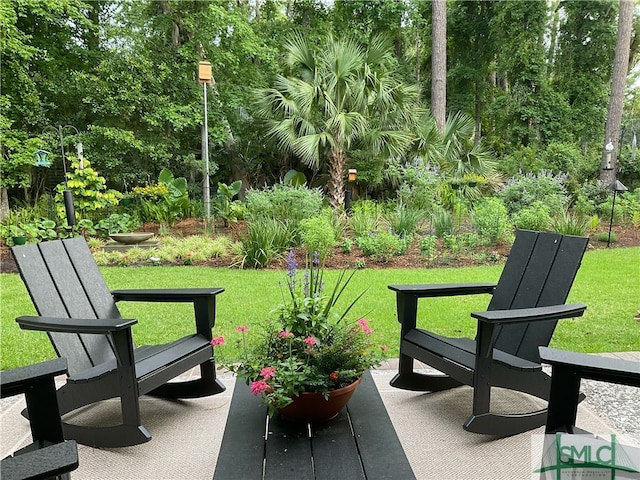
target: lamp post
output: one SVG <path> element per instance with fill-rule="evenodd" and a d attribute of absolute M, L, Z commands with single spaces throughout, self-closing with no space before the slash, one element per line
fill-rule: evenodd
<path fill-rule="evenodd" d="M 55 132 L 58 136 L 60 144 L 65 186 L 63 193 L 63 198 L 68 226 L 73 226 L 76 224 L 75 211 L 72 192 L 68 187 L 68 183 L 65 152 L 64 147 L 64 133 L 65 129 L 70 129 L 74 131 L 76 135 L 81 135 L 75 126 L 69 125 L 62 126 L 60 123 L 56 126 L 48 126 L 44 128 L 43 133 L 49 130 Z M 47 159 L 49 152 L 43 150 L 38 150 L 35 152 L 36 160 L 36 165 L 48 167 L 52 164 Z M 79 162 L 79 167 L 83 169 L 83 147 L 81 142 L 76 143 L 76 149 Z"/>
<path fill-rule="evenodd" d="M 614 215 L 614 211 L 616 198 L 616 194 L 619 192 L 623 192 L 628 190 L 627 187 L 618 180 L 614 181 L 608 188 L 613 191 L 613 197 L 609 229 L 607 245 L 607 248 L 609 248 L 611 239 L 612 224 Z"/>
<path fill-rule="evenodd" d="M 204 112 L 203 121 L 201 132 L 201 154 L 205 163 L 204 167 L 203 190 L 203 200 L 206 219 L 208 223 L 211 214 L 210 205 L 210 190 L 209 177 L 210 173 L 209 168 L 208 135 L 207 91 L 207 84 L 212 83 L 212 72 L 211 63 L 207 61 L 202 61 L 199 63 L 198 76 L 198 81 L 203 84 L 203 108 Z"/>

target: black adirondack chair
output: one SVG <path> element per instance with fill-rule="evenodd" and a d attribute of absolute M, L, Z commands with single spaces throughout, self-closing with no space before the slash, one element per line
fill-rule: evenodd
<path fill-rule="evenodd" d="M 224 391 L 225 387 L 216 377 L 211 338 L 215 320 L 216 296 L 224 290 L 219 288 L 121 290 L 110 292 L 84 239 L 76 237 L 11 248 L 16 263 L 39 316 L 24 316 L 16 319 L 22 329 L 46 331 L 58 355 L 68 360 L 69 374 L 66 384 L 58 390 L 58 401 L 62 415 L 84 406 L 106 399 L 120 397 L 122 423 L 114 426 L 83 426 L 64 423 L 65 436 L 87 445 L 103 447 L 117 447 L 139 444 L 150 440 L 151 436 L 141 422 L 139 396 L 146 394 L 171 398 L 190 398 L 212 395 Z M 117 301 L 170 302 L 193 303 L 195 316 L 195 333 L 166 344 L 134 347 L 131 328 L 138 320 L 122 318 L 116 305 Z M 188 381 L 168 381 L 199 365 L 201 377 Z"/>
<path fill-rule="evenodd" d="M 581 316 L 586 308 L 583 304 L 564 304 L 568 295 L 588 242 L 587 238 L 529 231 L 519 231 L 498 283 L 419 285 L 390 285 L 390 289 L 396 292 L 397 313 L 401 328 L 399 371 L 390 384 L 399 388 L 420 391 L 438 391 L 465 385 L 474 387 L 473 410 L 463 426 L 466 431 L 499 436 L 508 436 L 545 425 L 546 409 L 518 414 L 499 414 L 490 411 L 491 386 L 501 387 L 527 393 L 546 400 L 549 398 L 550 378 L 541 369 L 538 347 L 548 345 L 559 319 Z M 487 311 L 471 313 L 478 321 L 475 339 L 445 337 L 417 327 L 418 298 L 492 293 Z M 433 367 L 446 375 L 428 375 L 414 371 L 414 358 Z"/>
<path fill-rule="evenodd" d="M 580 386 L 582 378 L 612 383 L 640 387 L 640 362 L 589 354 L 572 352 L 555 349 L 540 347 L 539 351 L 543 363 L 552 365 L 552 374 L 551 387 L 545 433 L 549 434 L 562 432 L 572 434 L 586 434 L 590 433 L 575 426 L 578 406 L 580 399 Z"/>
<path fill-rule="evenodd" d="M 65 440 L 63 433 L 61 419 L 56 398 L 55 376 L 61 375 L 67 372 L 67 364 L 65 359 L 60 358 L 42 363 L 0 372 L 0 398 L 24 394 L 30 418 L 30 425 L 33 442 L 0 462 L 0 477 L 4 480 L 50 479 L 68 480 L 71 472 L 79 466 L 76 440 Z"/>

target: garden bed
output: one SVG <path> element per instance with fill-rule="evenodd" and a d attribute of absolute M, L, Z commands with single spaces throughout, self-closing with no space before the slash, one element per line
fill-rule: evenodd
<path fill-rule="evenodd" d="M 354 247 L 351 252 L 345 254 L 340 247 L 335 247 L 326 261 L 326 268 L 387 268 L 400 269 L 456 267 L 476 265 L 502 261 L 509 251 L 511 245 L 505 244 L 492 247 L 480 247 L 471 251 L 461 251 L 453 254 L 442 247 L 439 239 L 436 245 L 437 256 L 430 260 L 421 253 L 418 242 L 414 241 L 404 254 L 386 259 L 378 259 L 363 255 L 361 251 Z M 619 248 L 640 246 L 640 231 L 632 226 L 615 225 L 612 230 L 618 239 L 610 244 L 610 248 Z M 180 236 L 202 234 L 205 230 L 204 221 L 197 219 L 188 219 L 176 223 L 170 230 L 170 234 Z M 225 267 L 238 266 L 241 259 L 236 256 L 230 255 L 210 260 L 199 264 L 214 267 Z M 0 273 L 15 273 L 16 269 L 7 247 L 3 246 L 0 249 Z M 225 228 L 217 226 L 213 232 L 217 235 L 227 235 L 237 240 L 242 231 L 242 223 L 237 223 Z M 607 247 L 607 243 L 596 240 L 597 235 L 592 235 L 589 245 L 590 249 Z M 160 226 L 156 224 L 146 224 L 139 230 L 159 234 Z M 281 269 L 286 268 L 284 259 L 271 263 L 268 268 L 273 269 Z M 295 252 L 300 264 L 304 264 L 304 251 L 300 248 Z"/>

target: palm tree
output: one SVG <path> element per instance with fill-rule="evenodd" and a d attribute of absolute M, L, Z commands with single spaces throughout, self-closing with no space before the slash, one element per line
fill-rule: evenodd
<path fill-rule="evenodd" d="M 447 180 L 453 185 L 460 186 L 462 194 L 470 200 L 478 199 L 480 192 L 476 187 L 477 184 L 495 184 L 500 180 L 496 173 L 496 161 L 494 153 L 481 140 L 475 141 L 474 119 L 470 116 L 459 112 L 448 117 L 441 134 L 438 127 L 436 119 L 430 115 L 423 116 L 416 127 L 416 137 L 410 151 L 413 156 L 431 164 L 437 164 L 444 173 Z"/>
<path fill-rule="evenodd" d="M 286 46 L 289 66 L 294 74 L 288 77 L 278 75 L 274 87 L 258 91 L 258 113 L 269 122 L 268 134 L 276 139 L 278 146 L 297 155 L 303 163 L 316 170 L 327 161 L 329 180 L 327 191 L 331 206 L 337 210 L 344 202 L 344 179 L 349 151 L 367 144 L 375 154 L 399 154 L 411 143 L 411 135 L 404 127 L 412 117 L 413 107 L 417 101 L 417 87 L 405 85 L 395 78 L 394 59 L 392 45 L 381 37 L 374 37 L 365 48 L 352 39 L 328 37 L 326 44 L 317 50 L 312 49 L 304 36 L 298 34 L 293 36 Z"/>

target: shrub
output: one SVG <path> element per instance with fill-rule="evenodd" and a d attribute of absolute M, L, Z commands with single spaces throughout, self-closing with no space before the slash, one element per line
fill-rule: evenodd
<path fill-rule="evenodd" d="M 388 179 L 394 188 L 397 188 L 397 196 L 399 203 L 413 210 L 422 210 L 428 212 L 435 203 L 438 191 L 438 187 L 444 176 L 442 172 L 437 164 L 432 165 L 417 157 L 413 161 L 402 164 L 393 159 L 389 164 L 386 173 Z"/>
<path fill-rule="evenodd" d="M 299 230 L 302 244 L 306 250 L 309 261 L 314 252 L 318 254 L 320 262 L 323 264 L 328 254 L 330 249 L 335 244 L 335 234 L 329 219 L 324 215 L 320 215 L 301 220 Z"/>
<path fill-rule="evenodd" d="M 402 238 L 387 231 L 383 231 L 356 238 L 356 242 L 366 256 L 370 256 L 376 259 L 386 261 L 392 256 L 401 255 L 409 245 L 411 241 L 410 237 L 406 237 Z"/>
<path fill-rule="evenodd" d="M 511 238 L 511 226 L 508 220 L 507 209 L 500 199 L 495 197 L 489 197 L 477 204 L 472 211 L 472 220 L 474 228 L 477 230 L 480 244 L 496 244 L 502 241 L 509 242 Z"/>
<path fill-rule="evenodd" d="M 543 202 L 549 209 L 549 214 L 553 216 L 561 212 L 568 203 L 568 198 L 564 182 L 567 175 L 559 174 L 555 175 L 550 172 L 544 170 L 537 174 L 533 174 L 529 173 L 525 175 L 520 174 L 508 180 L 499 195 L 507 209 L 508 214 L 512 215 L 521 210 L 532 205 L 537 201 Z"/>
<path fill-rule="evenodd" d="M 422 255 L 426 256 L 429 261 L 433 260 L 436 255 L 436 235 L 425 235 L 420 241 L 420 250 Z"/>
<path fill-rule="evenodd" d="M 541 231 L 545 231 L 548 227 L 551 221 L 551 217 L 549 213 L 549 208 L 540 201 L 536 201 L 534 204 L 521 210 L 513 215 L 512 220 L 516 228 L 523 229 Z"/>
<path fill-rule="evenodd" d="M 279 184 L 272 187 L 259 190 L 252 189 L 247 191 L 246 200 L 246 216 L 251 222 L 261 219 L 267 219 L 278 220 L 284 223 L 292 242 L 295 247 L 300 244 L 299 229 L 300 221 L 318 214 L 322 210 L 323 198 L 322 193 L 317 189 L 311 189 L 304 186 L 295 186 L 288 184 Z"/>
<path fill-rule="evenodd" d="M 260 190 L 252 189 L 248 190 L 246 195 L 247 217 L 253 219 L 262 217 L 280 219 L 286 218 L 297 223 L 304 218 L 308 218 L 319 213 L 322 207 L 323 201 L 322 193 L 317 189 L 311 189 L 304 186 L 295 187 L 291 185 L 278 184 L 271 187 Z"/>

